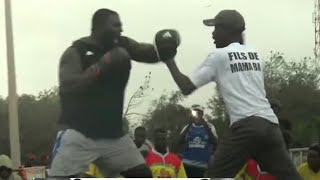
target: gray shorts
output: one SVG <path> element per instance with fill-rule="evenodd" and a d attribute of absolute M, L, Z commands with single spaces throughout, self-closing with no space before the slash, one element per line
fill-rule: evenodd
<path fill-rule="evenodd" d="M 88 171 L 88 165 L 91 163 L 95 163 L 105 177 L 111 177 L 119 175 L 120 173 L 145 163 L 145 161 L 131 138 L 127 135 L 117 139 L 106 139 L 96 140 L 88 138 L 76 130 L 70 129 L 59 132 L 53 151 L 51 169 L 50 167 L 49 176 L 54 177 L 65 177 L 79 174 Z"/>

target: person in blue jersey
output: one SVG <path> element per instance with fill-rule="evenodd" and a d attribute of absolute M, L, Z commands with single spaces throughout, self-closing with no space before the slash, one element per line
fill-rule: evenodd
<path fill-rule="evenodd" d="M 192 178 L 199 178 L 204 177 L 204 173 L 206 172 L 209 160 L 215 150 L 217 143 L 217 136 L 216 131 L 213 125 L 205 121 L 203 117 L 204 112 L 204 108 L 199 105 L 194 105 L 191 107 L 192 117 L 192 121 L 182 129 L 178 142 L 177 152 L 179 150 L 187 175 L 187 177 Z"/>

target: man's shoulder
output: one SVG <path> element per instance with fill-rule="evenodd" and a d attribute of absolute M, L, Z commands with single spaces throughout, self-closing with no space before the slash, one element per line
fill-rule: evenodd
<path fill-rule="evenodd" d="M 128 50 L 129 51 L 139 46 L 140 43 L 133 39 L 129 37 L 125 36 L 121 36 L 119 39 L 118 45 Z"/>
<path fill-rule="evenodd" d="M 191 125 L 189 124 L 188 124 L 184 126 L 183 127 L 181 130 L 180 134 L 182 134 L 185 130 L 186 132 L 187 128 Z"/>
<path fill-rule="evenodd" d="M 307 170 L 309 168 L 307 163 L 305 163 L 301 164 L 298 168 L 298 170 L 299 172 Z"/>
<path fill-rule="evenodd" d="M 77 49 L 71 46 L 67 48 L 63 53 L 60 59 L 60 67 L 65 66 L 63 65 L 68 65 L 76 63 L 80 63 L 81 56 L 79 52 L 78 53 Z"/>
<path fill-rule="evenodd" d="M 153 145 L 151 141 L 147 139 L 145 140 L 145 144 L 149 146 L 151 149 L 153 146 Z"/>
<path fill-rule="evenodd" d="M 217 134 L 215 126 L 211 123 L 209 122 L 207 122 L 208 126 L 213 134 L 214 134 L 214 136 L 218 138 L 218 134 Z"/>
<path fill-rule="evenodd" d="M 83 53 L 81 52 L 84 51 L 89 47 L 97 47 L 97 48 L 99 47 L 95 41 L 90 37 L 84 37 L 79 39 L 72 42 L 72 43 L 67 49 L 67 50 L 76 51 L 79 53 Z"/>
<path fill-rule="evenodd" d="M 155 154 L 151 151 L 149 151 L 145 157 L 145 160 L 147 161 L 151 160 L 149 159 L 152 158 L 154 155 Z"/>
<path fill-rule="evenodd" d="M 307 163 L 304 163 L 299 166 L 298 171 L 300 175 L 301 176 L 305 179 L 307 179 L 314 174 L 313 172 L 309 167 Z"/>
<path fill-rule="evenodd" d="M 219 54 L 222 54 L 222 51 L 218 49 L 217 49 L 214 51 L 210 52 L 206 58 L 206 61 L 209 62 L 214 62 L 218 59 L 220 58 L 217 58 L 221 55 Z"/>
<path fill-rule="evenodd" d="M 180 158 L 179 159 L 178 155 L 174 154 L 176 153 L 171 152 L 170 151 L 168 156 L 173 160 L 173 161 L 177 163 L 181 163 L 182 162 Z"/>
<path fill-rule="evenodd" d="M 215 54 L 221 55 L 219 54 L 226 54 L 230 52 L 244 51 L 253 52 L 257 52 L 257 49 L 252 46 L 243 45 L 238 43 L 233 43 L 226 47 L 222 48 L 218 48 L 215 50 Z"/>
<path fill-rule="evenodd" d="M 151 162 L 156 160 L 157 158 L 158 160 L 159 155 L 154 152 L 151 150 L 147 153 L 147 154 L 145 158 L 146 161 Z"/>
<path fill-rule="evenodd" d="M 214 124 L 213 124 L 209 122 L 207 123 L 209 127 L 209 128 L 215 130 L 215 128 Z"/>
<path fill-rule="evenodd" d="M 95 55 L 95 51 L 100 48 L 94 40 L 89 36 L 88 37 L 84 37 L 74 41 L 70 46 L 66 48 L 66 49 L 63 53 L 61 60 L 65 59 L 76 58 L 81 58 L 84 56 L 91 56 Z"/>
<path fill-rule="evenodd" d="M 225 62 L 226 57 L 227 59 L 227 54 L 228 50 L 223 48 L 219 48 L 209 53 L 205 60 L 205 64 L 208 65 L 217 66 L 215 65 L 222 63 L 220 62 Z"/>
<path fill-rule="evenodd" d="M 211 127 L 214 128 L 214 125 L 212 123 L 208 122 L 206 122 L 211 129 Z"/>
<path fill-rule="evenodd" d="M 78 54 L 78 52 L 76 48 L 76 46 L 75 48 L 72 44 L 71 46 L 67 47 L 65 51 L 63 52 L 63 56 L 61 57 L 68 56 Z"/>

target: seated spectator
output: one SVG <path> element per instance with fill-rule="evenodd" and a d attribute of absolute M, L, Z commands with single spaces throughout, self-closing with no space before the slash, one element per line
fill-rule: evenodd
<path fill-rule="evenodd" d="M 320 144 L 318 143 L 311 145 L 309 148 L 307 159 L 307 163 L 303 163 L 298 169 L 299 174 L 300 174 L 303 179 L 304 180 L 320 180 Z"/>
<path fill-rule="evenodd" d="M 154 135 L 154 147 L 149 153 L 146 157 L 146 162 L 149 166 L 152 172 L 153 177 L 156 178 L 187 178 L 185 170 L 182 162 L 178 156 L 169 151 L 167 143 L 167 131 L 161 128 L 159 128 L 155 130 Z"/>

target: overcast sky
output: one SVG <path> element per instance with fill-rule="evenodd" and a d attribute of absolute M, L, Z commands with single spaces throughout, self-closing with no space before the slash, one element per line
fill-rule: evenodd
<path fill-rule="evenodd" d="M 57 77 L 59 59 L 64 50 L 75 40 L 89 34 L 92 14 L 99 8 L 109 8 L 119 12 L 124 26 L 124 34 L 141 42 L 152 42 L 155 33 L 159 30 L 165 28 L 176 28 L 182 36 L 182 44 L 178 51 L 177 62 L 182 71 L 189 75 L 204 59 L 214 48 L 211 37 L 212 28 L 203 26 L 202 19 L 212 17 L 222 9 L 235 9 L 242 13 L 246 21 L 247 28 L 246 33 L 246 43 L 259 49 L 266 58 L 271 50 L 283 52 L 290 59 L 299 59 L 306 56 L 313 56 L 314 40 L 314 26 L 312 22 L 313 0 L 186 0 L 12 0 L 17 82 L 18 94 L 27 93 L 35 94 L 42 90 L 47 89 L 57 84 Z M 137 111 L 144 112 L 149 105 L 148 101 L 157 97 L 164 89 L 171 90 L 178 90 L 164 64 L 149 65 L 134 63 L 126 95 L 130 96 L 144 80 L 144 76 L 150 71 L 152 72 L 151 85 L 155 90 L 146 100 L 146 101 Z M 0 10 L 0 96 L 7 96 L 7 67 L 6 62 L 4 8 L 1 3 Z M 198 103 L 204 105 L 209 98 L 214 94 L 214 87 L 213 83 L 197 91 L 186 100 L 185 104 Z"/>

